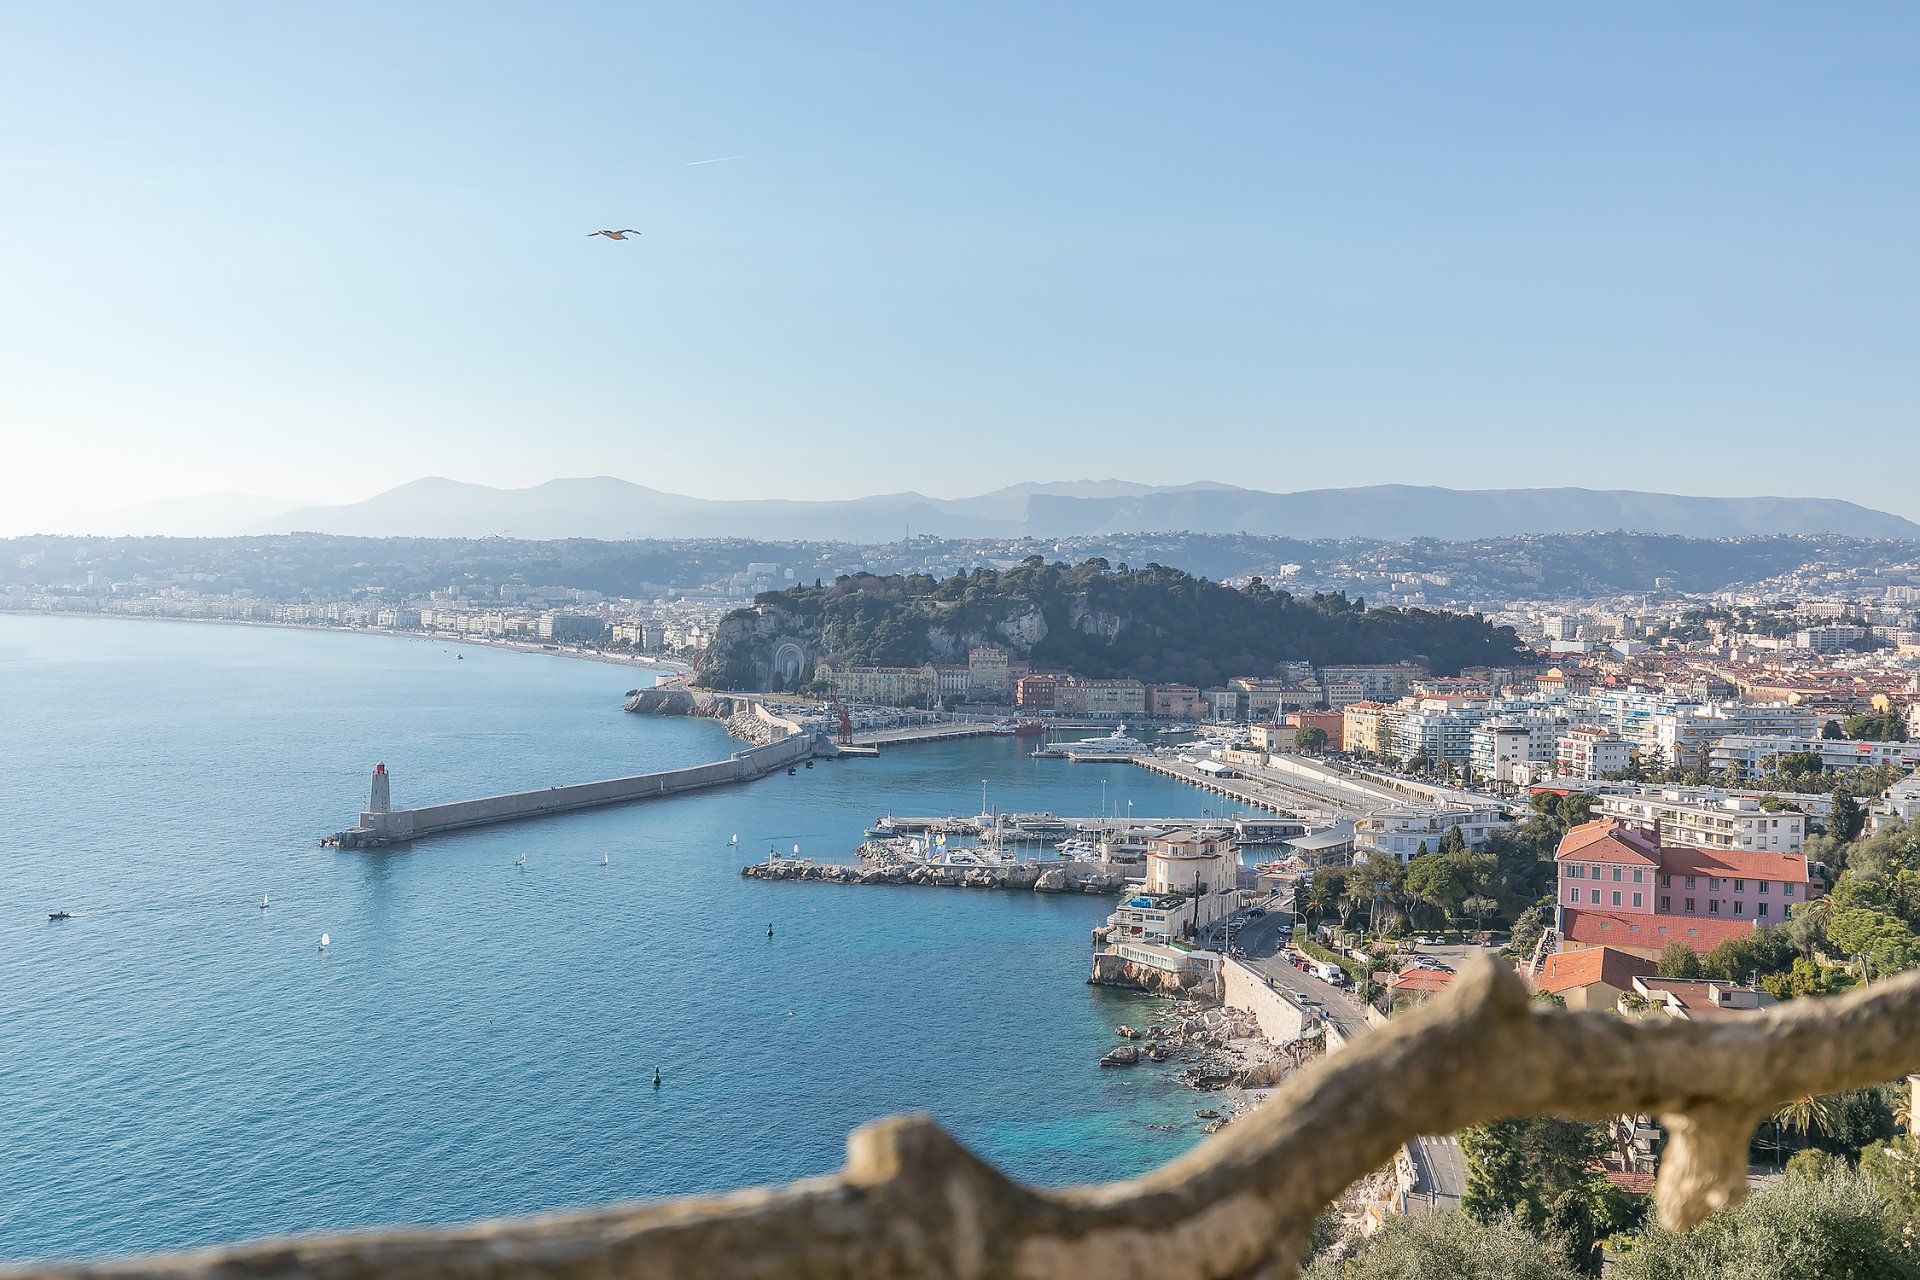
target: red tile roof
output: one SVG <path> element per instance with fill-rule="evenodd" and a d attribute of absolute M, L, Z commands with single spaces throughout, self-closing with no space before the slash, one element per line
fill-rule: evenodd
<path fill-rule="evenodd" d="M 1666 846 L 1662 851 L 1660 870 L 1667 874 L 1686 874 L 1803 883 L 1809 882 L 1806 856 L 1797 854 L 1729 850 L 1720 851 L 1689 847 Z"/>
<path fill-rule="evenodd" d="M 1652 866 L 1658 865 L 1660 848 L 1649 833 L 1628 826 L 1618 819 L 1604 818 L 1572 828 L 1563 837 L 1555 856 L 1557 861 L 1570 859 L 1588 862 L 1619 863 Z"/>
<path fill-rule="evenodd" d="M 1401 973 L 1390 982 L 1390 989 L 1397 992 L 1437 993 L 1446 990 L 1456 977 L 1453 973 L 1413 967 Z"/>
<path fill-rule="evenodd" d="M 1681 942 L 1704 954 L 1729 938 L 1751 936 L 1756 926 L 1750 921 L 1675 915 L 1619 913 L 1568 907 L 1564 909 L 1562 935 L 1565 940 L 1585 945 L 1660 950 L 1675 942 Z"/>
<path fill-rule="evenodd" d="M 1656 967 L 1654 961 L 1608 946 L 1599 946 L 1572 952 L 1561 952 L 1548 956 L 1542 973 L 1535 982 L 1535 989 L 1556 994 L 1600 982 L 1623 992 L 1630 990 L 1633 978 L 1653 975 Z"/>

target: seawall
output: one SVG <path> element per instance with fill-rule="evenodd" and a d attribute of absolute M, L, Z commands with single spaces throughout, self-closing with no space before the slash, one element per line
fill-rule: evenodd
<path fill-rule="evenodd" d="M 740 872 L 744 878 L 777 881 L 807 881 L 855 885 L 908 885 L 959 888 L 977 888 L 1050 893 L 1114 894 L 1126 887 L 1129 879 L 1123 869 L 1079 862 L 1025 863 L 1010 867 L 968 867 L 921 864 L 882 867 L 849 865 L 794 859 L 779 859 L 745 865 Z"/>
<path fill-rule="evenodd" d="M 512 793 L 410 809 L 362 813 L 360 824 L 325 841 L 343 847 L 375 847 L 483 825 L 655 798 L 747 781 L 807 759 L 813 752 L 813 740 L 807 735 L 791 735 L 763 745 L 747 748 L 721 761 L 666 771 Z"/>

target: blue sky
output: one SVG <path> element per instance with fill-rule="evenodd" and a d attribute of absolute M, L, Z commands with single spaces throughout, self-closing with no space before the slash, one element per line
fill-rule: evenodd
<path fill-rule="evenodd" d="M 1467 486 L 1556 485 L 1844 496 L 1919 517 L 1920 11 L 1905 5 L 941 5 L 15 4 L 0 11 L 0 501 L 18 510 L 231 490 L 347 501 L 426 473 L 506 485 L 601 472 L 703 496 L 843 495 L 911 488 L 950 496 L 1031 478 L 1218 479 L 1276 489 L 1393 481 Z M 600 226 L 643 228 L 635 243 L 585 238 Z"/>

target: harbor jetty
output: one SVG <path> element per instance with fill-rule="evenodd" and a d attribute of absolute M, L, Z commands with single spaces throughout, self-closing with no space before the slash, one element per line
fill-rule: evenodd
<path fill-rule="evenodd" d="M 743 878 L 773 881 L 805 881 L 852 885 L 902 885 L 1057 893 L 1116 894 L 1128 886 L 1128 873 L 1124 868 L 1096 863 L 1056 861 L 1033 861 L 1004 866 L 954 866 L 906 862 L 861 866 L 786 858 L 775 858 L 742 867 Z"/>
<path fill-rule="evenodd" d="M 813 739 L 804 735 L 794 735 L 737 752 L 723 760 L 682 768 L 412 808 L 393 808 L 390 797 L 390 777 L 383 763 L 375 766 L 367 810 L 362 812 L 356 826 L 324 838 L 321 843 L 346 848 L 381 847 L 458 830 L 554 814 L 660 798 L 723 785 L 746 782 L 806 760 L 813 754 Z"/>

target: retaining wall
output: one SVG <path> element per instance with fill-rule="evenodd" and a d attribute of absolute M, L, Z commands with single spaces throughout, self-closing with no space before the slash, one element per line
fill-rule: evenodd
<path fill-rule="evenodd" d="M 1241 962 L 1229 959 L 1222 964 L 1223 984 L 1223 1004 L 1251 1013 L 1263 1035 L 1272 1044 L 1283 1044 L 1298 1038 L 1308 1030 L 1310 1022 L 1306 1010 L 1270 985 L 1262 974 Z"/>

